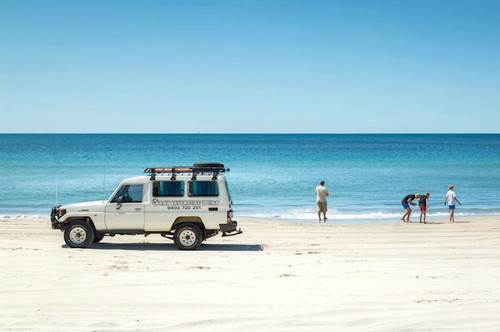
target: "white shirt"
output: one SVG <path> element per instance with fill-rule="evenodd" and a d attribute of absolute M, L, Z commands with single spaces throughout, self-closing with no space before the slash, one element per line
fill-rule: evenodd
<path fill-rule="evenodd" d="M 325 186 L 321 186 L 321 185 L 317 187 L 316 186 L 315 193 L 317 196 L 317 202 L 326 202 L 326 196 L 328 196 L 328 191 Z"/>
<path fill-rule="evenodd" d="M 455 202 L 456 196 L 454 192 L 455 191 L 449 190 L 446 195 L 446 200 L 448 201 L 448 205 L 455 205 Z"/>

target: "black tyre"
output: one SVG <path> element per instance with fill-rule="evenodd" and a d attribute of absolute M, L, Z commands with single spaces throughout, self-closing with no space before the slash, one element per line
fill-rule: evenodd
<path fill-rule="evenodd" d="M 203 240 L 202 233 L 200 229 L 196 224 L 189 223 L 179 225 L 175 231 L 174 236 L 174 242 L 178 249 L 183 250 L 194 250 L 198 248 L 201 244 Z"/>
<path fill-rule="evenodd" d="M 99 233 L 95 233 L 97 234 L 94 234 L 93 243 L 99 243 L 104 237 L 104 235 Z"/>
<path fill-rule="evenodd" d="M 93 242 L 94 238 L 94 232 L 91 226 L 86 222 L 82 220 L 77 220 L 72 222 L 65 228 L 64 233 L 64 240 L 68 247 L 75 248 L 85 248 L 89 246 Z"/>
<path fill-rule="evenodd" d="M 199 168 L 208 167 L 217 167 L 224 168 L 224 165 L 220 163 L 194 163 L 193 166 L 196 167 L 201 167 Z"/>
<path fill-rule="evenodd" d="M 216 171 L 225 171 L 224 166 L 223 164 L 219 163 L 195 163 L 194 162 L 193 167 L 197 168 L 198 171 L 203 172 L 211 172 L 215 170 Z"/>

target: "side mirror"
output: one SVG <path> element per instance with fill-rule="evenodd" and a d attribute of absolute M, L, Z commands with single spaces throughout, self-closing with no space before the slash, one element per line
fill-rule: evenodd
<path fill-rule="evenodd" d="M 116 208 L 117 210 L 121 208 L 124 201 L 124 200 L 123 196 L 119 196 L 121 197 L 118 197 L 117 201 L 116 204 L 117 202 Z"/>

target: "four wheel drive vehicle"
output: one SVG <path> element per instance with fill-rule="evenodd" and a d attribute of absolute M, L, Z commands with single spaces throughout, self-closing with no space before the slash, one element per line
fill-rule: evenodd
<path fill-rule="evenodd" d="M 64 232 L 64 239 L 68 247 L 85 248 L 91 244 L 100 242 L 104 236 L 149 234 L 159 234 L 164 237 L 174 240 L 175 245 L 182 250 L 193 250 L 198 248 L 203 241 L 222 232 L 222 236 L 240 235 L 242 230 L 237 230 L 237 222 L 233 220 L 232 202 L 224 173 L 230 170 L 218 163 L 198 163 L 191 166 L 177 166 L 166 168 L 148 168 L 143 172 L 150 174 L 123 180 L 108 200 L 56 206 L 52 207 L 51 220 L 53 229 L 59 229 Z"/>

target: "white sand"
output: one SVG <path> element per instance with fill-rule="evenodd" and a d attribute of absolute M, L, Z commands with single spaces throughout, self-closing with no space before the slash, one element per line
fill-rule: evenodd
<path fill-rule="evenodd" d="M 238 236 L 223 238 L 219 236 L 210 239 L 194 252 L 178 251 L 172 242 L 156 235 L 106 237 L 102 243 L 87 249 L 66 249 L 61 231 L 51 230 L 49 219 L 1 219 L 0 227 L 0 330 L 47 331 L 272 331 L 394 330 L 399 331 L 500 331 L 500 216 L 485 217 L 460 217 L 454 225 L 441 220 L 425 225 L 415 223 L 315 224 L 238 218 L 244 233 Z"/>

